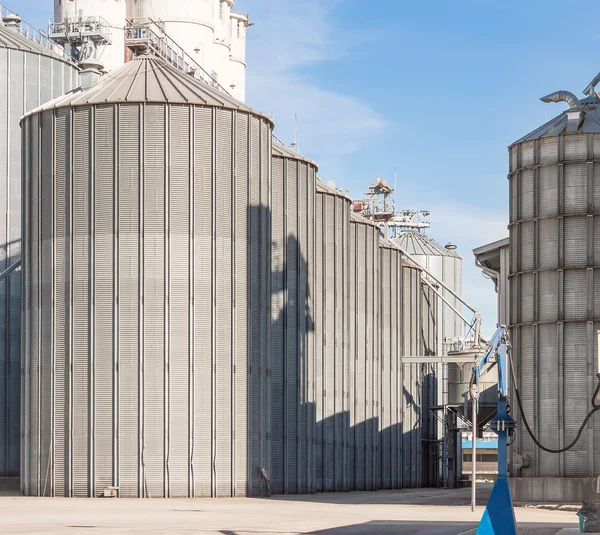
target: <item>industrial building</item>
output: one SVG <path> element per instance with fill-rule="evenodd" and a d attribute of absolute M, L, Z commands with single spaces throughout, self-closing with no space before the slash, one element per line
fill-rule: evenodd
<path fill-rule="evenodd" d="M 402 363 L 401 355 L 434 354 L 439 343 L 437 294 L 422 280 L 422 270 L 381 234 L 378 225 L 353 213 L 349 197 L 317 178 L 318 165 L 274 141 L 272 118 L 243 104 L 213 79 L 200 78 L 152 47 L 129 41 L 127 60 L 106 77 L 96 55 L 72 57 L 88 49 L 64 50 L 55 42 L 30 35 L 21 20 L 4 12 L 0 43 L 7 74 L 18 65 L 29 90 L 15 91 L 15 76 L 5 77 L 9 102 L 5 189 L 15 193 L 5 204 L 7 222 L 3 280 L 5 333 L 0 400 L 4 407 L 1 477 L 19 477 L 21 493 L 34 496 L 99 496 L 117 489 L 122 497 L 215 497 L 416 487 L 440 484 L 441 440 L 435 416 L 439 386 L 436 366 Z"/>
<path fill-rule="evenodd" d="M 0 28 L 0 116 L 7 126 L 0 133 L 0 173 L 4 239 L 0 271 L 0 477 L 16 479 L 24 496 L 92 497 L 114 492 L 123 497 L 232 497 L 457 485 L 462 473 L 461 432 L 472 423 L 472 445 L 491 427 L 498 403 L 497 379 L 491 373 L 479 385 L 479 412 L 473 412 L 467 393 L 472 385 L 472 356 L 482 349 L 479 314 L 462 297 L 462 259 L 452 242 L 444 247 L 425 235 L 417 212 L 394 210 L 389 183 L 377 177 L 363 201 L 355 202 L 331 182 L 320 180 L 318 164 L 283 145 L 275 136 L 273 118 L 245 104 L 245 38 L 249 17 L 233 12 L 234 0 L 192 2 L 90 1 L 56 3 L 51 36 L 37 33 L 3 7 Z M 595 388 L 598 318 L 597 185 L 598 98 L 592 89 L 583 100 L 562 91 L 545 100 L 568 103 L 568 110 L 509 147 L 510 237 L 474 250 L 476 261 L 499 293 L 498 322 L 509 325 L 524 413 L 515 415 L 516 431 L 509 460 L 515 499 L 535 501 L 581 497 L 582 485 L 600 472 L 599 429 L 593 419 L 573 448 L 555 455 L 532 439 L 522 416 L 531 423 L 534 436 L 550 449 L 563 449 L 576 438 Z M 460 361 L 456 355 L 470 350 L 471 360 Z"/>

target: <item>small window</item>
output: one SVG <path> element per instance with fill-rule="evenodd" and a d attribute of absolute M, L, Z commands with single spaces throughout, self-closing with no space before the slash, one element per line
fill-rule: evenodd
<path fill-rule="evenodd" d="M 241 21 L 238 21 L 237 30 L 237 37 L 240 38 L 241 36 L 241 29 L 242 25 Z"/>

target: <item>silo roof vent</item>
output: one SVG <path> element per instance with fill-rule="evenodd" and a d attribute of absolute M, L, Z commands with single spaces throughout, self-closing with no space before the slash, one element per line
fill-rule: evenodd
<path fill-rule="evenodd" d="M 15 14 L 8 14 L 1 19 L 4 23 L 6 27 L 17 28 L 19 27 L 22 21 L 21 17 Z"/>

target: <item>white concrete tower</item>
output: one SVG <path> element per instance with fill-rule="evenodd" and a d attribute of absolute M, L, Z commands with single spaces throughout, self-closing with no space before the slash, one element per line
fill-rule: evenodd
<path fill-rule="evenodd" d="M 135 25 L 143 25 L 151 21 L 164 24 L 164 32 L 206 71 L 212 75 L 213 42 L 215 30 L 214 21 L 218 13 L 216 4 L 217 0 L 128 0 L 127 17 Z"/>
<path fill-rule="evenodd" d="M 230 16 L 231 22 L 230 26 L 231 32 L 231 51 L 229 65 L 229 77 L 226 89 L 236 98 L 244 102 L 246 98 L 246 30 L 249 25 L 249 18 L 239 13 L 231 12 Z"/>
<path fill-rule="evenodd" d="M 215 32 L 213 44 L 213 71 L 217 76 L 217 81 L 227 90 L 231 89 L 227 85 L 230 81 L 231 32 L 231 10 L 234 5 L 233 0 L 215 0 L 217 8 L 215 22 Z"/>
<path fill-rule="evenodd" d="M 54 0 L 54 20 L 58 24 L 91 18 L 92 19 L 100 17 L 109 24 L 103 27 L 102 31 L 110 34 L 111 45 L 100 47 L 95 56 L 104 66 L 105 70 L 111 70 L 122 65 L 125 60 L 125 29 L 127 7 L 126 0 Z"/>

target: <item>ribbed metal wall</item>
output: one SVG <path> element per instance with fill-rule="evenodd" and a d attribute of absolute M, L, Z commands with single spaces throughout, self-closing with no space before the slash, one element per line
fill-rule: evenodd
<path fill-rule="evenodd" d="M 380 423 L 381 489 L 394 489 L 401 488 L 401 472 L 403 463 L 402 454 L 402 408 L 403 404 L 401 359 L 402 353 L 402 279 L 403 265 L 401 251 L 389 242 L 380 238 L 379 258 L 380 270 L 380 320 L 381 325 L 380 338 L 381 355 L 380 410 Z"/>
<path fill-rule="evenodd" d="M 548 448 L 561 448 L 570 443 L 591 407 L 590 403 L 596 384 L 596 330 L 600 328 L 600 170 L 600 134 L 554 135 L 550 130 L 545 135 L 541 129 L 510 148 L 510 246 L 511 332 L 520 390 L 525 412 L 536 436 Z M 591 477 L 600 474 L 600 421 L 596 415 L 574 448 L 563 454 L 549 454 L 536 447 L 524 427 L 522 419 L 517 418 L 517 435 L 512 450 L 513 454 L 531 455 L 531 466 L 513 473 L 522 477 Z M 593 118 L 598 103 L 594 99 L 590 104 L 590 130 L 595 131 L 598 120 Z M 562 132 L 564 128 L 555 128 L 554 132 Z"/>
<path fill-rule="evenodd" d="M 274 493 L 302 494 L 315 492 L 314 469 L 315 410 L 314 399 L 315 347 L 314 331 L 315 311 L 315 233 L 316 165 L 284 147 L 274 144 L 272 166 L 272 253 L 271 400 L 271 477 Z"/>
<path fill-rule="evenodd" d="M 315 356 L 313 397 L 315 414 L 315 482 L 316 492 L 348 490 L 348 440 L 350 412 L 349 399 L 344 393 L 348 391 L 348 363 L 352 362 L 349 340 L 350 314 L 348 296 L 350 277 L 349 251 L 351 251 L 350 234 L 350 199 L 337 191 L 317 183 L 315 219 Z"/>
<path fill-rule="evenodd" d="M 377 490 L 381 485 L 380 429 L 381 363 L 380 338 L 381 334 L 380 313 L 380 276 L 379 229 L 372 223 L 352 213 L 350 228 L 350 351 L 348 371 L 348 379 L 350 386 L 350 403 L 355 409 L 350 411 L 349 470 L 349 485 L 352 490 Z"/>
<path fill-rule="evenodd" d="M 61 95 L 77 85 L 79 71 L 75 66 L 18 33 L 18 29 L 5 27 L 0 22 L 0 114 L 3 124 L 0 128 L 0 210 L 4 216 L 0 220 L 0 272 L 6 269 L 21 257 L 21 135 L 19 120 L 26 112 L 53 98 Z M 18 476 L 20 472 L 21 390 L 21 273 L 19 269 L 0 282 L 0 476 Z"/>
<path fill-rule="evenodd" d="M 119 486 L 121 496 L 239 496 L 261 494 L 260 466 L 269 467 L 270 282 L 271 123 L 264 117 L 224 108 L 153 103 L 60 107 L 31 115 L 23 121 L 25 196 L 25 376 L 23 492 L 28 495 L 63 496 L 95 496 L 107 485 Z"/>

